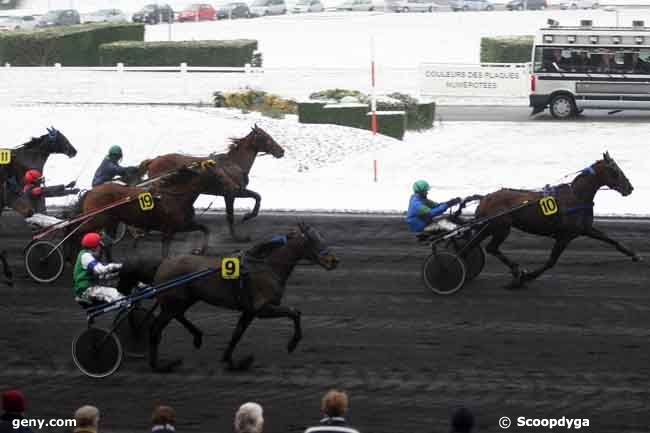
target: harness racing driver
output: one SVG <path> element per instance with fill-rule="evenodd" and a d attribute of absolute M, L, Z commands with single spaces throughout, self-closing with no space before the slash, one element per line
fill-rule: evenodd
<path fill-rule="evenodd" d="M 119 263 L 102 264 L 99 260 L 102 248 L 102 241 L 101 236 L 97 233 L 91 232 L 84 235 L 81 242 L 82 248 L 76 260 L 73 272 L 73 279 L 75 299 L 78 302 L 95 303 L 114 302 L 124 297 L 116 288 L 102 285 L 102 281 L 117 278 L 120 270 L 123 265 Z"/>
<path fill-rule="evenodd" d="M 427 198 L 428 192 L 431 188 L 426 180 L 418 180 L 413 185 L 413 195 L 411 195 L 406 219 L 411 232 L 419 233 L 425 231 L 429 231 L 440 230 L 440 227 L 433 219 L 444 213 L 450 207 L 459 204 L 462 200 L 459 198 L 455 198 L 443 203 L 437 203 Z"/>

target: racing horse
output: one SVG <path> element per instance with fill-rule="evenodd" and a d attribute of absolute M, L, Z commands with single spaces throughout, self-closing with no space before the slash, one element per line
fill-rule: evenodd
<path fill-rule="evenodd" d="M 30 216 L 26 208 L 27 204 L 20 202 L 16 203 L 16 199 L 20 196 L 22 183 L 26 172 L 30 169 L 38 169 L 41 173 L 50 154 L 63 154 L 71 158 L 76 157 L 77 151 L 63 133 L 52 127 L 47 129 L 47 134 L 33 138 L 29 141 L 11 150 L 11 160 L 9 164 L 0 166 L 0 215 L 5 205 L 13 208 L 23 216 Z M 44 202 L 40 201 L 37 210 L 44 208 Z"/>
<path fill-rule="evenodd" d="M 613 246 L 619 251 L 637 261 L 641 260 L 640 256 L 593 226 L 593 215 L 594 197 L 601 187 L 606 186 L 626 197 L 632 193 L 633 187 L 621 169 L 607 151 L 601 159 L 583 170 L 569 183 L 547 188 L 543 191 L 522 190 L 505 188 L 482 197 L 476 211 L 477 220 L 493 217 L 481 227 L 477 234 L 465 249 L 468 251 L 486 238 L 492 237 L 485 250 L 496 257 L 509 268 L 514 277 L 508 288 L 517 288 L 538 277 L 544 272 L 554 266 L 562 253 L 572 240 L 580 236 L 584 236 L 602 241 Z M 544 265 L 530 272 L 520 268 L 518 264 L 504 255 L 499 248 L 508 236 L 512 227 L 532 234 L 551 237 L 555 240 L 550 256 Z M 548 197 L 553 197 L 557 205 L 548 205 Z"/>
<path fill-rule="evenodd" d="M 195 347 L 199 348 L 202 343 L 202 332 L 185 317 L 185 312 L 197 302 L 202 301 L 211 305 L 241 312 L 229 344 L 221 359 L 231 369 L 247 369 L 253 362 L 252 354 L 238 362 L 233 361 L 233 351 L 253 319 L 289 318 L 294 324 L 294 333 L 287 346 L 289 354 L 295 350 L 302 336 L 300 311 L 282 304 L 286 284 L 296 264 L 303 258 L 328 270 L 336 268 L 339 260 L 326 244 L 320 233 L 313 227 L 300 223 L 297 230 L 293 230 L 285 236 L 277 237 L 270 241 L 256 245 L 242 257 L 242 269 L 247 269 L 238 280 L 223 279 L 220 273 L 215 273 L 161 293 L 157 297 L 161 310 L 151 326 L 150 355 L 150 365 L 155 372 L 168 372 L 181 363 L 180 359 L 164 362 L 158 360 L 158 349 L 163 331 L 172 319 L 178 320 L 193 334 Z M 213 257 L 179 256 L 162 261 L 154 281 L 160 283 L 190 273 L 222 265 L 221 258 Z"/>
<path fill-rule="evenodd" d="M 86 232 L 105 230 L 113 234 L 119 222 L 142 229 L 162 231 L 162 257 L 168 256 L 171 242 L 175 233 L 180 232 L 202 231 L 203 241 L 199 254 L 203 254 L 207 248 L 209 233 L 209 228 L 196 222 L 193 204 L 200 194 L 203 186 L 207 183 L 225 183 L 224 190 L 237 186 L 224 181 L 218 174 L 213 163 L 204 163 L 180 168 L 167 175 L 152 185 L 150 190 L 113 183 L 106 183 L 95 187 L 84 195 L 77 206 L 80 213 L 86 213 L 103 208 L 126 198 L 132 199 L 128 203 L 107 210 L 86 221 L 77 237 Z M 143 210 L 137 197 L 149 191 L 155 199 L 151 210 Z"/>
<path fill-rule="evenodd" d="M 13 275 L 6 258 L 6 251 L 1 251 L 0 254 L 0 263 L 2 263 L 3 269 L 4 279 L 4 283 L 10 286 L 13 286 Z"/>
<path fill-rule="evenodd" d="M 253 198 L 256 202 L 251 212 L 244 215 L 242 223 L 258 215 L 262 196 L 256 192 L 246 188 L 249 182 L 248 176 L 258 154 L 270 153 L 276 158 L 283 158 L 284 150 L 268 133 L 255 124 L 249 134 L 242 138 L 232 138 L 228 152 L 224 154 L 212 154 L 208 157 L 195 157 L 175 153 L 163 155 L 153 159 L 143 161 L 139 167 L 139 172 L 143 177 L 146 173 L 151 178 L 171 170 L 199 161 L 203 161 L 208 158 L 217 162 L 218 166 L 224 170 L 231 179 L 239 185 L 239 189 L 235 192 L 225 191 L 220 184 L 212 184 L 201 193 L 216 196 L 223 196 L 226 207 L 226 215 L 231 236 L 236 241 L 249 241 L 249 237 L 240 237 L 236 234 L 234 226 L 234 204 L 235 198 Z"/>

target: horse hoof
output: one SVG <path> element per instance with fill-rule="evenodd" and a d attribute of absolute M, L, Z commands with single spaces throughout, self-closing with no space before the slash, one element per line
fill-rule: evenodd
<path fill-rule="evenodd" d="M 202 334 L 198 334 L 200 335 L 195 336 L 193 340 L 193 344 L 196 349 L 200 349 L 202 345 Z"/>
<path fill-rule="evenodd" d="M 202 249 L 195 248 L 197 249 L 193 249 L 191 253 L 193 254 L 191 255 L 195 255 L 199 256 L 204 255 L 205 251 Z"/>
<path fill-rule="evenodd" d="M 633 262 L 642 262 L 643 260 L 643 259 L 640 255 L 636 254 L 632 257 Z"/>
<path fill-rule="evenodd" d="M 229 363 L 228 369 L 231 371 L 245 371 L 249 369 L 252 365 L 254 361 L 254 355 L 250 355 L 236 362 L 231 360 Z"/>
<path fill-rule="evenodd" d="M 248 213 L 243 216 L 241 221 L 242 223 L 248 221 L 248 220 L 254 218 L 252 217 L 256 216 L 251 213 Z"/>
<path fill-rule="evenodd" d="M 291 353 L 297 348 L 299 340 L 297 339 L 292 339 L 288 344 L 287 349 L 289 354 L 290 353 Z"/>

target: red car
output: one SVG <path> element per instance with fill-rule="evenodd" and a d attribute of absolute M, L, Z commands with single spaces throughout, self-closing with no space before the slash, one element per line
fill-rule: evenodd
<path fill-rule="evenodd" d="M 182 22 L 187 21 L 196 21 L 215 20 L 217 15 L 216 10 L 209 4 L 192 4 L 184 10 L 178 15 L 178 21 Z"/>

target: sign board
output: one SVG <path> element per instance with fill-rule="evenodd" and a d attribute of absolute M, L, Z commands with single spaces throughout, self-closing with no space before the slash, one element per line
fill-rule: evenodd
<path fill-rule="evenodd" d="M 529 64 L 493 64 L 483 65 L 424 63 L 418 67 L 418 84 L 421 96 L 450 96 L 473 97 L 495 97 L 499 98 L 518 97 L 528 97 L 530 88 L 530 72 Z"/>

